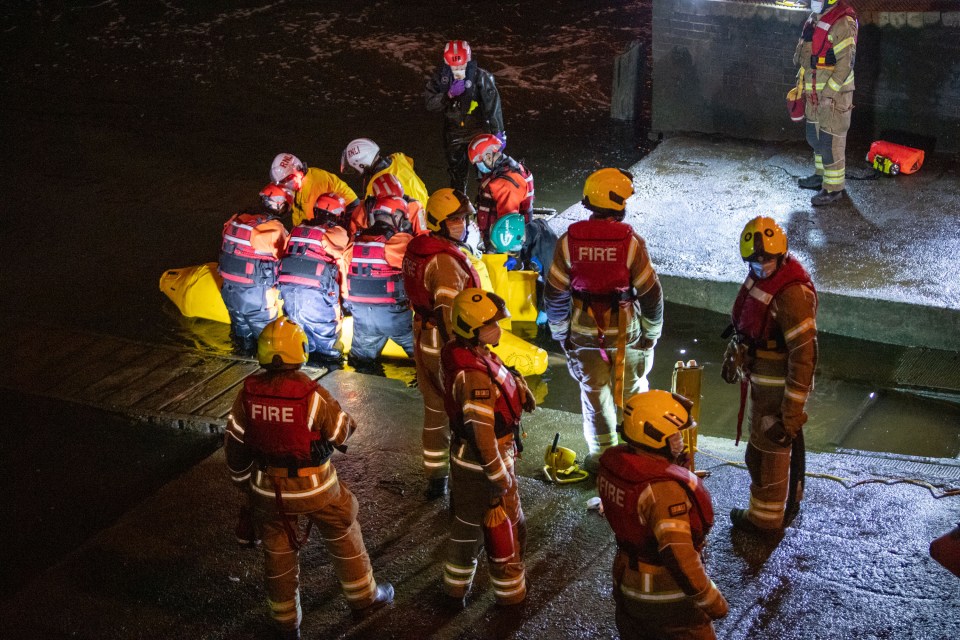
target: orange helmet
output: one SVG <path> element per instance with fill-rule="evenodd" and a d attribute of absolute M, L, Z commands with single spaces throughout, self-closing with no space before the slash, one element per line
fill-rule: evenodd
<path fill-rule="evenodd" d="M 260 196 L 264 205 L 272 211 L 279 213 L 283 211 L 287 207 L 293 205 L 294 199 L 291 193 L 285 189 L 273 183 L 269 183 L 260 192 Z"/>
<path fill-rule="evenodd" d="M 314 205 L 313 212 L 313 219 L 323 222 L 331 222 L 336 223 L 340 221 L 345 213 L 346 203 L 342 197 L 334 193 L 326 193 L 319 196 Z"/>
<path fill-rule="evenodd" d="M 455 67 L 466 65 L 471 59 L 471 49 L 468 42 L 461 40 L 451 40 L 445 46 L 443 56 L 445 62 L 448 66 Z"/>

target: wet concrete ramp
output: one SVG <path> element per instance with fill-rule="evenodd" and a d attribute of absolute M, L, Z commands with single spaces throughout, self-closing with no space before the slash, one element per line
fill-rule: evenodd
<path fill-rule="evenodd" d="M 153 344 L 83 331 L 25 325 L 6 330 L 0 342 L 0 352 L 7 362 L 16 363 L 0 371 L 0 388 L 76 403 L 125 414 L 133 418 L 169 423 L 182 428 L 214 430 L 222 426 L 244 378 L 260 368 L 257 362 L 249 359 L 203 353 L 186 347 Z M 305 371 L 315 379 L 327 372 L 325 368 L 305 367 Z"/>

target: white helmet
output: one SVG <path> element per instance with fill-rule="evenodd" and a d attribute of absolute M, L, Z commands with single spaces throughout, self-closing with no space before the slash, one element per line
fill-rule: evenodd
<path fill-rule="evenodd" d="M 298 173 L 302 176 L 306 171 L 305 166 L 301 160 L 292 154 L 288 153 L 281 153 L 274 158 L 271 166 L 270 175 L 271 181 L 281 186 L 290 179 L 291 176 Z"/>
<path fill-rule="evenodd" d="M 379 146 L 373 141 L 367 138 L 359 138 L 349 142 L 342 154 L 340 172 L 344 173 L 348 165 L 358 172 L 362 174 L 364 170 L 374 164 L 379 154 L 380 150 Z"/>

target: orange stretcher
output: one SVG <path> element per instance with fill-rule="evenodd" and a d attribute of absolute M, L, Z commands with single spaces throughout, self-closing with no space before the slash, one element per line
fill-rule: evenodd
<path fill-rule="evenodd" d="M 924 151 L 922 150 L 881 140 L 872 143 L 865 159 L 877 170 L 891 175 L 906 174 L 912 174 L 920 169 L 924 160 Z"/>

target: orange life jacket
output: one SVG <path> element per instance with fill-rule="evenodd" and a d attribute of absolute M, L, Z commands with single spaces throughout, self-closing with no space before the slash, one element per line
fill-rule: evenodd
<path fill-rule="evenodd" d="M 276 285 L 278 273 L 278 257 L 273 253 L 262 252 L 254 249 L 253 240 L 258 226 L 276 218 L 266 214 L 238 213 L 230 218 L 224 225 L 223 237 L 219 261 L 219 271 L 223 279 L 247 285 L 272 286 Z"/>
<path fill-rule="evenodd" d="M 361 232 L 354 241 L 351 260 L 347 276 L 347 294 L 345 298 L 352 302 L 370 304 L 406 304 L 407 296 L 401 270 L 390 265 L 387 260 L 386 250 L 387 236 L 368 234 Z"/>
<path fill-rule="evenodd" d="M 291 231 L 285 251 L 280 263 L 279 276 L 278 280 L 280 284 L 296 284 L 315 288 L 326 289 L 337 283 L 338 277 L 338 269 L 335 258 L 327 253 L 324 243 L 324 237 L 328 229 L 324 226 L 300 224 Z"/>
<path fill-rule="evenodd" d="M 499 218 L 511 213 L 523 214 L 526 224 L 531 221 L 535 194 L 533 174 L 522 164 L 507 156 L 506 160 L 493 169 L 480 183 L 477 201 L 477 225 L 486 238 L 491 225 Z M 502 211 L 497 208 L 503 192 L 512 193 L 518 204 L 516 211 Z"/>

